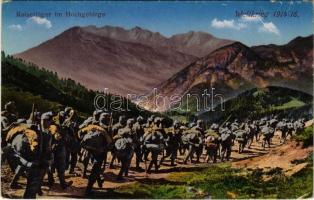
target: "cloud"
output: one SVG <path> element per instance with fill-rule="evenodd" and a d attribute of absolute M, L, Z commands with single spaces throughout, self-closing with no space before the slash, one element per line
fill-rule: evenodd
<path fill-rule="evenodd" d="M 48 20 L 48 19 L 35 16 L 28 18 L 27 21 L 29 23 L 35 24 L 40 26 L 44 26 L 45 28 L 50 29 L 52 26 L 51 21 Z"/>
<path fill-rule="evenodd" d="M 241 18 L 242 21 L 247 22 L 257 22 L 262 20 L 262 17 L 259 15 L 250 15 L 252 16 L 246 15 L 242 15 Z"/>
<path fill-rule="evenodd" d="M 278 35 L 280 35 L 280 33 L 277 27 L 271 22 L 262 22 L 262 26 L 259 27 L 259 31 L 261 32 L 272 33 Z"/>
<path fill-rule="evenodd" d="M 247 25 L 243 23 L 238 23 L 233 20 L 220 20 L 215 18 L 211 21 L 211 25 L 213 28 L 222 29 L 234 29 L 239 30 L 247 27 Z"/>
<path fill-rule="evenodd" d="M 8 27 L 10 30 L 18 31 L 22 31 L 23 29 L 23 27 L 19 24 L 13 24 Z"/>

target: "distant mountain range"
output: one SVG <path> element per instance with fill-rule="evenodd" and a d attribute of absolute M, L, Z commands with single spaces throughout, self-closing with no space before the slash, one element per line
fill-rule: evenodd
<path fill-rule="evenodd" d="M 287 44 L 280 46 L 274 45 L 258 46 L 250 48 L 239 42 L 235 42 L 231 44 L 218 49 L 204 57 L 199 59 L 174 75 L 159 86 L 157 94 L 167 97 L 174 95 L 196 94 L 202 97 L 201 95 L 205 89 L 210 90 L 213 86 L 215 89 L 215 94 L 222 94 L 226 100 L 235 96 L 247 90 L 258 87 L 265 87 L 270 85 L 286 87 L 312 94 L 313 86 L 312 76 L 313 72 L 312 64 L 313 62 L 313 35 L 306 37 L 298 37 Z M 145 108 L 150 109 L 154 109 L 156 104 L 153 93 L 150 97 L 150 104 Z M 159 111 L 164 111 L 169 108 L 170 98 L 163 109 L 159 106 Z"/>
<path fill-rule="evenodd" d="M 215 88 L 215 93 L 223 94 L 226 100 L 232 98 L 245 91 L 254 88 L 266 87 L 271 85 L 290 88 L 312 94 L 313 86 L 312 76 L 313 72 L 313 35 L 306 37 L 298 37 L 284 45 L 265 45 L 249 47 L 239 42 L 216 38 L 208 33 L 191 31 L 187 33 L 174 35 L 168 38 L 157 32 L 152 32 L 138 27 L 128 30 L 118 27 L 105 26 L 100 28 L 93 26 L 70 28 L 59 35 L 37 46 L 14 56 L 57 72 L 62 77 L 69 77 L 92 89 L 101 90 L 108 87 L 110 92 L 125 96 L 129 94 L 150 94 L 150 103 L 144 107 L 152 111 L 154 102 L 151 92 L 153 88 L 157 87 L 158 94 L 165 96 L 178 95 L 184 95 L 188 93 L 200 94 L 206 89 Z M 166 102 L 166 107 L 156 111 L 165 111 L 169 102 Z"/>
<path fill-rule="evenodd" d="M 74 27 L 67 30 L 55 37 L 35 47 L 14 56 L 57 72 L 62 77 L 69 77 L 81 83 L 89 88 L 101 90 L 108 87 L 110 92 L 125 96 L 129 93 L 134 94 L 141 94 L 148 93 L 153 87 L 166 80 L 192 62 L 215 49 L 231 43 L 233 41 L 219 39 L 214 37 L 209 34 L 201 32 L 189 32 L 185 34 L 174 35 L 170 38 L 165 37 L 160 34 L 145 30 L 138 27 L 128 30 L 118 27 L 107 26 L 100 28 L 94 26 Z"/>

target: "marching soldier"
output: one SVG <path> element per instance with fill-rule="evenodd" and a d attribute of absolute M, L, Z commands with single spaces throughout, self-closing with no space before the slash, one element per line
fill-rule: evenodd
<path fill-rule="evenodd" d="M 262 146 L 265 150 L 266 144 L 268 144 L 269 149 L 270 147 L 271 139 L 273 135 L 274 129 L 273 130 L 270 126 L 269 128 L 269 124 L 267 121 L 266 125 L 263 126 L 261 130 L 261 132 L 263 136 L 263 139 Z"/>
<path fill-rule="evenodd" d="M 117 158 L 121 161 L 121 167 L 118 175 L 117 180 L 123 180 L 123 174 L 126 178 L 128 175 L 128 173 L 132 157 L 133 157 L 134 149 L 134 145 L 133 141 L 137 140 L 136 135 L 133 131 L 133 127 L 134 121 L 133 119 L 129 119 L 128 118 L 127 123 L 125 128 L 119 129 L 118 134 L 114 137 L 115 143 L 115 150 Z"/>
<path fill-rule="evenodd" d="M 162 122 L 161 118 L 157 117 L 156 117 L 154 121 L 154 126 L 151 132 L 147 134 L 147 135 L 144 139 L 144 144 L 146 148 L 152 155 L 150 164 L 149 164 L 147 172 L 150 173 L 153 166 L 153 164 L 155 168 L 155 172 L 158 172 L 158 167 L 159 169 L 158 162 L 158 154 L 163 151 L 164 141 L 163 131 L 161 127 L 162 127 Z"/>
<path fill-rule="evenodd" d="M 118 123 L 114 124 L 112 128 L 112 137 L 114 138 L 118 133 L 119 129 L 121 129 L 125 127 L 126 125 L 126 117 L 123 115 L 119 117 L 119 119 Z M 112 158 L 110 164 L 110 168 L 113 169 L 114 167 L 114 162 L 116 159 L 115 149 L 113 149 L 111 153 L 112 153 Z"/>
<path fill-rule="evenodd" d="M 50 111 L 41 115 L 41 132 L 35 132 L 29 131 L 27 140 L 30 142 L 30 150 L 25 150 L 23 144 L 26 135 L 20 135 L 15 137 L 12 142 L 12 146 L 14 147 L 15 156 L 19 159 L 20 163 L 27 168 L 27 183 L 23 198 L 29 199 L 32 198 L 36 198 L 36 194 L 42 195 L 41 187 L 43 180 L 45 174 L 53 159 L 51 145 L 51 135 L 48 130 L 52 121 L 53 114 Z"/>
<path fill-rule="evenodd" d="M 165 142 L 166 154 L 161 158 L 160 165 L 161 165 L 165 158 L 170 157 L 171 161 L 171 166 L 175 166 L 175 160 L 177 157 L 177 152 L 179 148 L 181 136 L 180 134 L 179 123 L 176 121 L 175 120 L 173 127 L 170 128 L 165 131 Z"/>
<path fill-rule="evenodd" d="M 134 131 L 136 135 L 135 136 L 134 144 L 135 144 L 134 150 L 136 157 L 136 169 L 137 171 L 141 171 L 143 170 L 140 166 L 140 162 L 142 162 L 142 145 L 144 133 L 144 129 L 143 127 L 144 121 L 143 117 L 139 116 L 137 119 L 137 121 L 133 126 Z"/>
<path fill-rule="evenodd" d="M 204 127 L 204 123 L 203 120 L 197 120 L 196 125 L 196 126 L 192 128 L 200 132 L 201 139 L 203 142 L 205 133 Z M 200 158 L 203 152 L 203 143 L 200 143 L 200 144 L 196 149 L 197 160 L 195 161 L 198 163 L 200 162 Z"/>
<path fill-rule="evenodd" d="M 77 163 L 78 155 L 80 150 L 79 146 L 79 139 L 77 135 L 77 132 L 79 128 L 77 123 L 76 120 L 76 114 L 73 108 L 69 107 L 66 107 L 64 111 L 65 115 L 65 119 L 62 125 L 63 129 L 64 132 L 65 130 L 65 135 L 66 155 L 66 169 L 69 169 L 69 173 L 71 174 L 75 174 L 75 168 Z"/>
<path fill-rule="evenodd" d="M 246 130 L 244 129 L 245 125 L 243 124 L 242 123 L 240 127 L 238 131 L 237 129 L 234 134 L 235 134 L 235 140 L 238 142 L 239 146 L 238 153 L 242 153 L 247 142 L 248 138 L 248 131 L 250 131 L 246 129 Z"/>
<path fill-rule="evenodd" d="M 92 158 L 92 167 L 87 186 L 85 193 L 87 195 L 91 194 L 94 183 L 97 181 L 99 187 L 102 187 L 103 181 L 100 176 L 101 175 L 102 167 L 103 162 L 106 157 L 107 152 L 112 142 L 112 138 L 110 133 L 109 133 L 103 128 L 97 124 L 89 124 L 84 128 L 79 131 L 79 137 L 82 138 L 81 143 L 82 148 L 83 148 L 88 151 Z M 100 116 L 97 120 L 103 120 Z M 102 116 L 106 116 L 104 115 L 99 115 Z"/>
<path fill-rule="evenodd" d="M 219 128 L 218 124 L 216 124 L 214 123 L 208 131 L 207 129 L 205 136 L 205 140 L 204 144 L 206 151 L 206 162 L 208 163 L 210 159 L 214 162 L 212 163 L 216 163 L 217 159 L 217 155 L 219 148 L 219 134 L 218 132 Z"/>
<path fill-rule="evenodd" d="M 184 135 L 184 139 L 185 141 L 188 145 L 188 152 L 185 158 L 184 159 L 184 164 L 187 164 L 187 162 L 190 158 L 191 162 L 193 162 L 193 157 L 195 152 L 196 154 L 199 148 L 202 144 L 202 132 L 197 129 L 191 128 L 193 129 L 188 130 L 186 134 Z M 198 160 L 199 158 L 197 154 Z"/>
<path fill-rule="evenodd" d="M 231 132 L 228 128 L 222 128 L 221 130 L 220 128 L 220 132 L 221 150 L 221 161 L 224 161 L 225 157 L 227 161 L 229 161 L 231 153 L 231 149 L 233 136 Z"/>
<path fill-rule="evenodd" d="M 48 180 L 51 187 L 54 183 L 53 173 L 56 168 L 59 179 L 60 183 L 62 189 L 66 189 L 67 187 L 72 185 L 73 181 L 71 181 L 67 183 L 65 180 L 66 158 L 66 149 L 65 144 L 66 136 L 63 129 L 62 124 L 64 122 L 65 118 L 65 113 L 66 112 L 62 111 L 57 114 L 57 115 L 53 117 L 53 122 L 50 126 L 48 130 L 52 137 L 52 144 L 53 162 L 48 171 Z"/>
<path fill-rule="evenodd" d="M 283 143 L 287 142 L 286 141 L 287 125 L 285 119 L 282 119 L 284 120 L 278 122 L 276 126 L 276 130 L 281 132 L 280 142 Z"/>

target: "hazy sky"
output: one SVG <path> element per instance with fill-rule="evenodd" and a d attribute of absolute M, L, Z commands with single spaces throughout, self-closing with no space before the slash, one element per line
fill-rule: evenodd
<path fill-rule="evenodd" d="M 256 2 L 243 1 L 237 2 L 222 1 L 216 2 L 78 2 L 53 2 L 10 2 L 2 4 L 2 48 L 8 54 L 17 53 L 37 45 L 59 34 L 65 30 L 73 26 L 85 26 L 90 25 L 103 26 L 107 25 L 120 26 L 128 29 L 138 26 L 155 32 L 159 32 L 163 35 L 168 37 L 174 34 L 187 32 L 192 30 L 208 32 L 216 37 L 237 40 L 249 46 L 269 43 L 282 44 L 286 43 L 297 36 L 307 36 L 313 33 L 313 28 L 312 3 L 299 1 L 279 2 L 256 1 Z M 94 17 L 56 17 L 53 13 L 58 12 L 63 14 L 67 11 L 74 12 L 96 12 L 105 13 L 105 16 L 100 18 Z M 17 16 L 17 12 L 32 12 L 51 13 L 51 17 L 25 17 Z M 275 11 L 279 11 L 284 15 L 285 13 L 289 16 L 273 17 Z M 236 11 L 250 12 L 248 15 L 236 16 Z M 295 13 L 297 12 L 298 17 L 292 17 Z M 266 18 L 263 14 L 268 14 Z"/>

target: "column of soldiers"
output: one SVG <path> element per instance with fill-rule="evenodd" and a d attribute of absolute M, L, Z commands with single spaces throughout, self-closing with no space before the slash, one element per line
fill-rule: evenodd
<path fill-rule="evenodd" d="M 134 171 L 150 173 L 158 173 L 160 167 L 169 157 L 171 166 L 176 166 L 179 154 L 183 156 L 182 164 L 195 163 L 200 163 L 205 152 L 204 162 L 217 162 L 219 157 L 221 161 L 230 160 L 232 147 L 237 141 L 239 153 L 243 153 L 245 148 L 251 148 L 252 142 L 262 140 L 262 148 L 270 147 L 275 131 L 279 131 L 281 135 L 280 142 L 284 143 L 289 136 L 303 130 L 305 126 L 304 117 L 297 120 L 283 118 L 279 120 L 275 115 L 257 120 L 246 120 L 240 123 L 236 118 L 231 122 L 227 121 L 221 125 L 214 123 L 206 130 L 204 121 L 199 120 L 189 125 L 175 121 L 171 127 L 165 127 L 165 122 L 163 118 L 152 115 L 146 121 L 140 116 L 135 119 L 120 116 L 117 123 L 113 124 L 112 114 L 102 110 L 95 110 L 92 116 L 88 118 L 82 123 L 78 125 L 75 110 L 69 107 L 57 113 L 47 112 L 42 114 L 33 110 L 28 120 L 18 119 L 15 110 L 14 102 L 10 102 L 5 105 L 1 120 L 2 136 L 2 159 L 8 163 L 14 173 L 10 188 L 18 188 L 19 177 L 26 176 L 27 182 L 24 198 L 35 198 L 37 194 L 42 195 L 41 187 L 46 173 L 50 187 L 54 184 L 54 175 L 56 171 L 61 188 L 66 189 L 74 182 L 65 180 L 65 173 L 68 169 L 70 174 L 76 174 L 77 161 L 83 162 L 83 178 L 88 178 L 85 194 L 91 194 L 95 183 L 101 188 L 105 179 L 104 174 L 107 167 L 114 168 L 120 163 L 120 170 L 116 180 L 124 180 L 128 175 L 131 165 L 132 158 L 135 157 Z M 91 164 L 91 170 L 88 176 L 87 169 Z M 141 168 L 141 162 L 146 168 Z M 112 159 L 107 159 L 110 154 Z"/>

